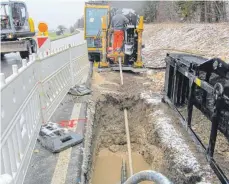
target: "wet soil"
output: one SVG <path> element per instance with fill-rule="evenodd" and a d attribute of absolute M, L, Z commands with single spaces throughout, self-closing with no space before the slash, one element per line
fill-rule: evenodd
<path fill-rule="evenodd" d="M 96 112 L 100 112 L 95 115 L 95 122 L 93 132 L 94 147 L 93 151 L 94 155 L 93 163 L 94 171 L 92 181 L 93 184 L 99 180 L 97 174 L 103 167 L 99 168 L 103 161 L 101 159 L 101 155 L 105 150 L 109 150 L 105 153 L 110 153 L 110 158 L 117 157 L 118 164 L 119 168 L 113 169 L 113 165 L 107 166 L 111 169 L 106 168 L 108 173 L 110 172 L 115 175 L 114 179 L 112 183 L 118 182 L 118 178 L 120 181 L 121 171 L 121 156 L 124 155 L 126 160 L 127 156 L 127 146 L 125 130 L 124 119 L 124 115 L 123 111 L 125 107 L 128 111 L 128 117 L 130 134 L 131 148 L 133 152 L 133 163 L 135 163 L 137 167 L 134 167 L 134 174 L 141 169 L 141 164 L 145 165 L 144 169 L 151 169 L 166 174 L 167 166 L 164 156 L 163 150 L 159 147 L 150 139 L 148 129 L 147 120 L 148 114 L 146 105 L 136 96 L 131 96 L 112 95 L 106 94 L 97 102 L 96 107 Z M 111 179 L 109 174 L 104 174 L 99 178 L 102 179 L 107 180 Z M 143 163 L 139 162 L 144 159 Z"/>
<path fill-rule="evenodd" d="M 121 166 L 122 158 L 128 162 L 127 157 L 127 145 L 124 121 L 124 115 L 123 111 L 125 107 L 128 111 L 128 117 L 130 134 L 131 148 L 134 155 L 138 154 L 139 158 L 133 157 L 133 163 L 140 166 L 134 167 L 134 174 L 141 169 L 149 169 L 162 173 L 171 180 L 176 183 L 197 183 L 202 180 L 199 172 L 195 171 L 195 167 L 193 168 L 192 164 L 195 165 L 195 163 L 191 161 L 191 165 L 179 164 L 177 163 L 182 162 L 176 152 L 176 145 L 174 148 L 166 146 L 166 142 L 163 146 L 163 138 L 159 138 L 161 133 L 158 126 L 153 122 L 164 123 L 160 119 L 162 115 L 150 115 L 153 111 L 157 112 L 161 108 L 165 110 L 166 116 L 172 117 L 170 110 L 165 105 L 159 105 L 152 109 L 137 95 L 103 94 L 97 101 L 95 109 L 96 113 L 94 119 L 92 138 L 93 141 L 91 151 L 92 155 L 91 166 L 89 177 L 89 183 L 95 184 L 102 180 L 113 181 L 108 183 L 117 183 L 121 175 Z M 168 140 L 164 140 L 176 144 L 177 139 L 172 140 L 168 135 Z M 113 168 L 113 161 L 107 162 L 104 160 L 109 159 L 114 159 L 115 164 Z M 196 148 L 190 145 L 187 148 L 191 150 Z M 104 159 L 104 154 L 110 155 Z M 188 149 L 184 151 L 188 156 Z M 142 168 L 140 164 L 144 164 L 145 168 Z M 192 158 L 186 157 L 185 159 L 194 159 Z M 178 129 L 178 125 L 173 125 Z M 106 174 L 102 172 L 106 170 Z M 197 156 L 198 160 L 201 157 Z M 204 166 L 206 163 L 202 162 Z M 129 177 L 129 171 L 127 176 Z"/>
<path fill-rule="evenodd" d="M 133 154 L 138 157 L 133 164 L 142 162 L 144 166 L 140 166 L 136 167 L 136 172 L 138 168 L 149 168 L 163 173 L 175 183 L 197 183 L 201 180 L 204 183 L 220 183 L 210 168 L 203 153 L 197 147 L 190 137 L 173 111 L 166 106 L 161 104 L 160 99 L 151 99 L 152 95 L 154 97 L 163 92 L 165 71 L 148 70 L 146 74 L 137 75 L 132 73 L 123 73 L 124 82 L 124 86 L 120 86 L 120 77 L 118 72 L 112 72 L 98 73 L 94 72 L 92 80 L 92 87 L 93 93 L 91 97 L 92 101 L 91 126 L 92 126 L 90 154 L 88 171 L 86 172 L 88 183 L 116 183 L 120 180 L 121 158 L 126 159 L 127 151 L 124 123 L 124 118 L 123 109 L 127 107 L 129 118 L 131 143 Z M 165 66 L 164 60 L 167 52 L 186 52 L 207 57 L 220 57 L 225 56 L 228 58 L 227 47 L 229 43 L 225 38 L 228 33 L 228 25 L 224 24 L 214 25 L 215 24 L 202 25 L 198 24 L 182 25 L 153 24 L 147 25 L 143 35 L 143 39 L 146 47 L 143 51 L 144 60 L 146 65 L 154 67 L 161 67 Z M 228 151 L 229 147 L 228 142 L 219 131 L 216 146 L 215 159 L 219 162 L 224 171 L 228 172 L 228 160 L 229 156 Z M 205 119 L 201 113 L 195 110 L 193 117 L 193 128 L 200 136 L 206 146 L 208 139 L 210 132 L 209 122 Z M 150 99 L 143 101 L 139 94 L 146 92 L 150 94 Z M 218 49 L 214 49 L 217 44 L 223 41 L 225 42 Z M 150 106 L 149 103 L 160 103 L 157 105 Z M 218 34 L 219 27 L 223 34 Z"/>
<path fill-rule="evenodd" d="M 108 149 L 102 149 L 98 154 L 97 159 L 96 157 L 94 172 L 92 182 L 94 184 L 109 183 L 113 183 L 117 184 L 120 183 L 121 173 L 122 161 L 125 160 L 127 166 L 128 162 L 127 153 L 125 152 L 118 151 L 114 153 Z M 132 152 L 133 168 L 134 172 L 138 172 L 143 170 L 147 170 L 151 169 L 149 164 L 147 163 L 146 162 L 142 156 L 142 155 L 137 152 Z M 153 182 L 151 182 L 140 182 L 143 184 L 149 184 Z M 129 170 L 127 170 L 127 173 L 129 173 Z"/>
<path fill-rule="evenodd" d="M 179 119 L 174 116 L 171 109 L 160 101 L 160 94 L 163 89 L 164 72 L 159 72 L 152 71 L 144 75 L 139 75 L 128 73 L 124 73 L 124 86 L 120 86 L 120 82 L 119 73 L 114 72 L 98 73 L 94 72 L 92 82 L 92 87 L 93 93 L 91 97 L 94 111 L 93 119 L 91 124 L 92 128 L 90 154 L 88 170 L 86 175 L 88 183 L 106 183 L 116 183 L 120 181 L 121 169 L 121 162 L 124 158 L 128 163 L 127 156 L 127 148 L 124 121 L 124 108 L 128 109 L 128 115 L 132 153 L 133 159 L 133 164 L 137 164 L 134 168 L 134 173 L 142 169 L 150 169 L 160 172 L 176 183 L 197 183 L 200 181 L 206 181 L 214 183 L 219 183 L 210 169 L 203 155 L 199 152 L 182 126 L 180 126 Z M 159 97 L 155 99 L 144 100 L 139 96 L 147 90 L 150 95 Z M 157 104 L 158 105 L 149 106 L 148 102 Z M 181 144 L 188 144 L 184 146 Z"/>

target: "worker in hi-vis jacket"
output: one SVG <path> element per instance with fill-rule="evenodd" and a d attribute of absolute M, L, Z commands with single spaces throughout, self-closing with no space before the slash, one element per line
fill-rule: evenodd
<path fill-rule="evenodd" d="M 118 9 L 116 12 L 116 15 L 114 15 L 111 21 L 111 26 L 113 30 L 113 51 L 116 51 L 121 49 L 123 44 L 124 38 L 124 33 L 125 25 L 129 23 L 129 21 L 126 17 L 126 16 L 123 15 L 121 10 Z"/>

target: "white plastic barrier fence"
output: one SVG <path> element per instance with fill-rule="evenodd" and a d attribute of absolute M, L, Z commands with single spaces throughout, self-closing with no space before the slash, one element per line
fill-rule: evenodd
<path fill-rule="evenodd" d="M 1 184 L 4 183 L 4 178 L 7 178 L 5 182 L 9 183 L 11 177 L 11 184 L 19 184 L 23 183 L 37 137 L 41 124 L 45 123 L 49 120 L 56 109 L 71 87 L 78 84 L 85 83 L 87 79 L 89 71 L 89 65 L 86 42 L 79 44 L 73 44 L 65 46 L 57 50 L 53 50 L 49 53 L 44 53 L 37 57 L 34 55 L 29 57 L 30 61 L 22 60 L 23 66 L 18 70 L 17 65 L 13 65 L 13 74 L 5 80 L 4 74 L 1 73 L 1 116 L 1 163 L 0 180 Z"/>

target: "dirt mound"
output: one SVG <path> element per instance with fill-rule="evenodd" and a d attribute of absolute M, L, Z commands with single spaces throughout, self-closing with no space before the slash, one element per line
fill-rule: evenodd
<path fill-rule="evenodd" d="M 225 23 L 226 24 L 151 24 L 145 25 L 145 29 L 143 33 L 143 39 L 145 44 L 145 48 L 143 50 L 143 54 L 146 65 L 152 66 L 154 67 L 165 66 L 164 58 L 168 52 L 185 52 L 210 58 L 215 57 L 224 57 L 229 61 L 229 54 L 228 50 L 229 46 L 229 25 Z"/>

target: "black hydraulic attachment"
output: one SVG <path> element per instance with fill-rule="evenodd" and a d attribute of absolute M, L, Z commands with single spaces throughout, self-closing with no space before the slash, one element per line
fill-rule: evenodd
<path fill-rule="evenodd" d="M 207 159 L 216 174 L 222 183 L 229 183 L 227 178 L 221 169 L 213 158 L 217 136 L 218 129 L 229 141 L 229 64 L 218 58 L 208 59 L 192 55 L 182 54 L 167 54 L 165 61 L 166 61 L 165 91 L 165 96 L 164 100 L 179 112 L 179 108 L 186 106 L 187 112 L 187 118 L 182 116 L 186 126 L 205 151 Z M 199 137 L 192 128 L 192 119 L 193 107 L 195 107 L 201 111 L 211 122 L 211 130 L 209 133 L 209 142 L 207 146 L 204 145 Z"/>

